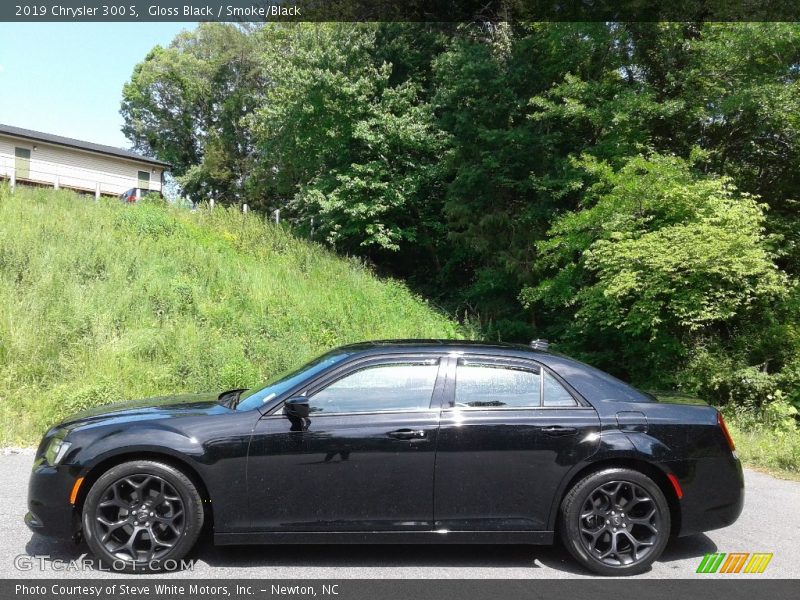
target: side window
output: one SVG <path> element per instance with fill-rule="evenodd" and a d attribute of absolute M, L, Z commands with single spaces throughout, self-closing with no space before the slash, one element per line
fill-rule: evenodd
<path fill-rule="evenodd" d="M 577 406 L 577 402 L 557 380 L 549 373 L 545 370 L 544 375 L 544 387 L 543 400 L 544 406 L 556 407 L 571 406 Z"/>
<path fill-rule="evenodd" d="M 310 413 L 321 414 L 383 411 L 390 410 L 413 410 L 428 409 L 431 401 L 438 370 L 438 361 L 383 364 L 364 368 L 339 379 L 309 398 Z"/>
<path fill-rule="evenodd" d="M 523 368 L 483 363 L 460 359 L 457 366 L 455 388 L 455 398 L 456 406 L 467 407 L 522 407 L 539 407 L 541 402 L 541 374 L 537 367 Z"/>

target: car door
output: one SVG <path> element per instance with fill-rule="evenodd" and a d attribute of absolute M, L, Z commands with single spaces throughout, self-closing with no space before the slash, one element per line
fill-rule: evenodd
<path fill-rule="evenodd" d="M 571 392 L 555 374 L 534 361 L 492 356 L 461 356 L 449 358 L 448 365 L 449 377 L 440 425 L 435 473 L 435 528 L 454 531 L 467 530 L 546 531 L 553 496 L 561 480 L 574 465 L 590 456 L 597 450 L 599 442 L 599 420 L 595 410 Z"/>
<path fill-rule="evenodd" d="M 305 419 L 288 418 L 280 406 L 258 421 L 251 442 L 248 461 L 248 490 L 253 531 L 363 531 L 426 530 L 432 528 L 434 460 L 443 386 L 439 383 L 440 357 L 428 355 L 405 355 L 365 360 L 344 367 L 302 390 L 308 401 L 309 415 Z"/>

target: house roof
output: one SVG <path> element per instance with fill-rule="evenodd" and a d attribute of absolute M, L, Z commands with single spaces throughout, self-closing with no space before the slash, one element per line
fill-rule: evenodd
<path fill-rule="evenodd" d="M 69 147 L 91 152 L 132 160 L 139 162 L 166 167 L 172 166 L 169 163 L 153 158 L 143 156 L 131 151 L 115 147 L 89 142 L 7 125 L 0 124 L 0 133 L 15 137 L 57 145 Z"/>

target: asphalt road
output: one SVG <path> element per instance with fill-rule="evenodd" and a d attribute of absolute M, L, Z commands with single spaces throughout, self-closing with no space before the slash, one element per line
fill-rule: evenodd
<path fill-rule="evenodd" d="M 216 547 L 204 540 L 191 556 L 197 560 L 193 570 L 161 575 L 157 577 L 204 578 L 446 578 L 497 579 L 536 578 L 567 579 L 592 576 L 576 565 L 562 547 L 464 545 L 372 546 L 335 545 L 321 546 L 276 546 Z M 800 578 L 797 561 L 800 542 L 800 482 L 780 480 L 748 469 L 746 473 L 746 500 L 743 514 L 733 526 L 706 534 L 671 540 L 660 560 L 642 578 L 709 578 L 713 575 L 697 575 L 695 571 L 703 555 L 712 552 L 771 552 L 775 555 L 764 573 L 755 577 Z M 118 576 L 106 571 L 55 570 L 53 560 L 70 561 L 89 551 L 86 546 L 54 541 L 30 533 L 23 523 L 26 506 L 27 481 L 32 461 L 32 454 L 0 454 L 0 539 L 0 578 L 68 578 L 83 579 Z M 21 571 L 14 567 L 22 558 L 36 555 L 50 558 L 34 560 L 32 570 Z M 740 573 L 735 577 L 750 577 Z"/>

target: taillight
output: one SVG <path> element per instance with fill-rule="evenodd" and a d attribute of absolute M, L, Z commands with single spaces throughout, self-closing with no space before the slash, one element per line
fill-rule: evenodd
<path fill-rule="evenodd" d="M 717 414 L 717 420 L 720 427 L 727 441 L 731 451 L 735 451 L 735 445 L 724 420 L 722 413 L 718 411 Z"/>

